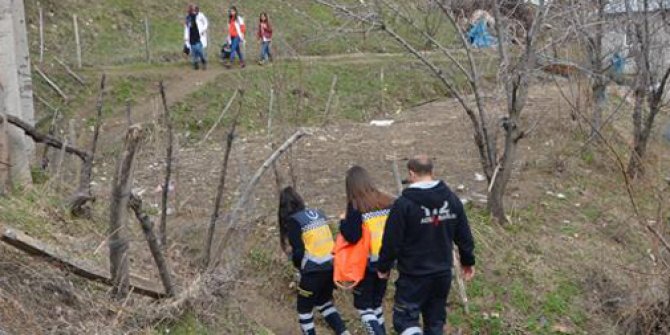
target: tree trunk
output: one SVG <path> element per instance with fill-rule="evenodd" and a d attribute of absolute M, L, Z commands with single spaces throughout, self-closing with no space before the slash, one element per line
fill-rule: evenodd
<path fill-rule="evenodd" d="M 633 148 L 631 152 L 627 172 L 629 178 L 634 179 L 642 172 L 642 167 L 641 160 L 646 150 L 646 140 L 643 134 L 642 120 L 643 116 L 644 103 L 646 95 L 643 89 L 638 88 L 635 93 L 635 102 L 633 114 Z"/>
<path fill-rule="evenodd" d="M 0 113 L 15 116 L 22 119 L 22 108 L 21 91 L 18 72 L 18 64 L 15 49 L 16 45 L 14 27 L 12 2 L 8 1 L 0 1 L 0 70 L 0 95 L 4 95 L 3 103 L 0 107 Z M 10 176 L 11 181 L 14 185 L 23 186 L 27 186 L 32 184 L 32 179 L 30 173 L 27 142 L 28 141 L 21 130 L 12 126 L 7 126 L 7 131 L 9 146 L 9 155 L 11 159 Z"/>
<path fill-rule="evenodd" d="M 173 145 L 174 141 L 172 121 L 166 99 L 166 95 L 164 83 L 161 80 L 160 85 L 160 92 L 164 110 L 165 125 L 167 129 L 166 165 L 165 175 L 161 197 L 161 211 L 159 233 L 162 247 L 167 249 L 167 221 L 168 199 L 170 188 L 170 183 L 172 171 L 173 151 Z"/>
<path fill-rule="evenodd" d="M 126 235 L 127 212 L 132 183 L 133 168 L 135 155 L 139 146 L 142 129 L 136 125 L 128 129 L 124 144 L 124 148 L 118 160 L 112 184 L 112 196 L 110 208 L 109 246 L 110 254 L 110 271 L 114 287 L 113 296 L 118 299 L 123 299 L 129 293 L 129 267 L 128 252 L 129 242 Z"/>
<path fill-rule="evenodd" d="M 607 85 L 603 81 L 602 79 L 595 79 L 592 85 L 592 94 L 595 99 L 593 107 L 593 125 L 590 138 L 597 138 L 596 133 L 602 126 L 602 115 L 605 108 L 607 99 L 606 94 Z"/>
<path fill-rule="evenodd" d="M 9 145 L 7 135 L 7 123 L 4 119 L 0 121 L 0 197 L 5 195 L 10 191 L 9 186 L 9 169 L 10 165 L 9 154 Z M 3 103 L 3 95 L 0 89 L 0 107 Z"/>
<path fill-rule="evenodd" d="M 226 146 L 223 159 L 217 191 L 215 199 L 213 212 L 209 224 L 205 247 L 205 256 L 204 261 L 205 267 L 209 266 L 211 259 L 212 244 L 217 222 L 220 214 L 220 209 L 223 199 L 223 194 L 225 189 L 225 185 L 228 165 L 232 145 L 235 138 L 235 132 L 240 114 L 238 110 L 237 116 L 234 119 L 227 137 Z"/>
<path fill-rule="evenodd" d="M 507 127 L 505 134 L 505 145 L 503 155 L 498 167 L 493 175 L 488 194 L 487 204 L 493 218 L 499 223 L 504 224 L 508 222 L 504 207 L 504 197 L 506 188 L 511 176 L 513 168 L 513 164 L 516 158 L 517 145 L 520 138 L 520 133 L 516 126 L 516 122 L 510 122 L 504 127 Z"/>
<path fill-rule="evenodd" d="M 91 217 L 91 208 L 86 204 L 90 201 L 93 201 L 95 198 L 92 193 L 91 186 L 93 167 L 101 125 L 102 125 L 102 116 L 104 93 L 106 80 L 106 76 L 103 73 L 100 84 L 100 91 L 96 107 L 96 118 L 93 136 L 91 141 L 90 154 L 89 158 L 83 159 L 82 164 L 79 181 L 79 186 L 76 192 L 72 197 L 70 201 L 70 212 L 76 217 Z"/>
<path fill-rule="evenodd" d="M 13 12 L 14 36 L 17 71 L 19 83 L 19 89 L 21 101 L 21 116 L 24 121 L 31 125 L 35 124 L 31 70 L 30 59 L 26 26 L 25 9 L 23 0 L 12 0 Z M 35 146 L 33 142 L 25 140 L 25 148 L 29 163 L 35 154 Z"/>

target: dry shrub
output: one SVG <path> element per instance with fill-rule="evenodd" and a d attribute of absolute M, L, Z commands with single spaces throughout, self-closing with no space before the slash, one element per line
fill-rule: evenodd
<path fill-rule="evenodd" d="M 670 296 L 667 295 L 654 301 L 642 301 L 624 316 L 624 320 L 622 323 L 622 329 L 627 334 L 641 335 L 664 334 L 670 334 Z"/>

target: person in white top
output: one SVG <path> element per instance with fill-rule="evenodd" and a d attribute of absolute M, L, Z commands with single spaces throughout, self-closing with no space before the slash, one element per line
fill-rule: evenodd
<path fill-rule="evenodd" d="M 198 6 L 192 4 L 188 6 L 188 13 L 186 17 L 184 28 L 184 42 L 192 57 L 193 66 L 197 70 L 201 61 L 204 70 L 206 69 L 207 61 L 206 51 L 207 45 L 207 40 L 208 20 L 204 14 L 200 12 L 200 10 Z"/>

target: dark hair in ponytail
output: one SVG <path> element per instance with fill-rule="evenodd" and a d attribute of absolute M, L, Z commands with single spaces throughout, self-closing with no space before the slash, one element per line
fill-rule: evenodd
<path fill-rule="evenodd" d="M 290 216 L 305 209 L 305 204 L 303 198 L 290 186 L 283 189 L 280 193 L 279 199 L 278 218 L 280 237 L 280 244 L 283 251 L 287 253 L 288 247 L 288 224 Z"/>

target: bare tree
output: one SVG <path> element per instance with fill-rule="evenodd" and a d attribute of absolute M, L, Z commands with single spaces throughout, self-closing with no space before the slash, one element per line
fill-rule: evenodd
<path fill-rule="evenodd" d="M 219 217 L 221 205 L 222 205 L 228 167 L 229 159 L 232 147 L 236 134 L 235 134 L 242 108 L 243 99 L 241 96 L 240 100 L 238 110 L 233 120 L 226 138 L 226 145 L 217 190 L 216 196 L 214 202 L 214 207 L 208 228 L 208 232 L 206 237 L 204 263 L 205 267 L 207 267 L 211 260 L 211 252 L 214 234 Z M 244 92 L 240 90 L 241 95 Z"/>
<path fill-rule="evenodd" d="M 112 193 L 110 209 L 109 236 L 109 245 L 110 271 L 114 287 L 113 296 L 120 299 L 128 295 L 130 285 L 129 276 L 129 267 L 128 252 L 129 242 L 126 236 L 127 213 L 132 183 L 132 178 L 134 166 L 134 159 L 139 146 L 142 131 L 139 126 L 131 126 L 128 130 L 125 140 L 123 150 L 118 160 L 112 184 Z"/>
<path fill-rule="evenodd" d="M 0 102 L 4 102 L 0 106 L 0 113 L 4 115 L 13 115 L 23 120 L 20 77 L 18 73 L 19 63 L 16 52 L 16 35 L 14 21 L 13 9 L 16 4 L 12 1 L 2 1 L 0 4 L 0 70 L 0 85 L 3 97 Z M 11 182 L 16 185 L 30 185 L 32 182 L 29 165 L 29 159 L 30 145 L 20 129 L 13 127 L 8 127 L 7 132 L 9 143 L 9 158 L 11 161 L 10 174 Z"/>
<path fill-rule="evenodd" d="M 167 103 L 164 82 L 160 81 L 159 88 L 164 111 L 164 120 L 167 130 L 166 164 L 166 169 L 164 181 L 162 189 L 161 200 L 161 211 L 159 233 L 162 247 L 167 249 L 167 220 L 168 198 L 170 187 L 170 183 L 172 171 L 173 153 L 173 145 L 174 141 L 172 120 Z"/>
<path fill-rule="evenodd" d="M 600 129 L 603 125 L 603 112 L 606 107 L 606 92 L 609 81 L 609 75 L 613 50 L 609 47 L 605 45 L 605 29 L 607 28 L 606 7 L 609 0 L 587 0 L 579 1 L 572 9 L 573 15 L 566 16 L 571 20 L 572 26 L 576 28 L 576 36 L 579 44 L 583 46 L 587 55 L 585 71 L 590 80 L 593 112 L 592 117 L 593 124 L 595 129 Z M 591 137 L 596 137 L 593 128 L 591 132 Z"/>
<path fill-rule="evenodd" d="M 23 0 L 11 1 L 13 9 L 12 16 L 14 21 L 15 47 L 17 71 L 19 83 L 19 87 L 21 103 L 21 111 L 22 119 L 28 123 L 34 126 L 34 109 L 31 70 L 28 38 L 26 26 L 25 6 Z M 29 160 L 32 159 L 35 153 L 35 144 L 31 141 L 25 141 L 26 153 Z"/>
<path fill-rule="evenodd" d="M 102 123 L 102 116 L 104 96 L 106 79 L 106 75 L 102 74 L 100 85 L 100 90 L 96 106 L 96 117 L 89 155 L 82 160 L 82 165 L 78 189 L 69 202 L 70 211 L 75 216 L 79 216 L 90 217 L 91 213 L 91 208 L 86 204 L 95 200 L 92 191 L 91 186 L 93 171 L 93 166 L 99 138 L 100 130 Z"/>
<path fill-rule="evenodd" d="M 643 163 L 655 119 L 665 104 L 663 99 L 667 89 L 667 83 L 670 76 L 670 62 L 666 60 L 667 46 L 665 35 L 670 33 L 670 29 L 664 19 L 666 9 L 661 2 L 649 0 L 638 1 L 634 3 L 625 0 L 625 8 L 633 41 L 631 48 L 636 69 L 636 75 L 633 87 L 635 99 L 633 114 L 633 144 L 627 169 L 630 178 L 635 178 L 640 174 L 644 172 Z"/>
<path fill-rule="evenodd" d="M 523 129 L 520 117 L 525 105 L 532 72 L 537 68 L 536 55 L 539 49 L 540 40 L 538 36 L 543 27 L 549 6 L 542 1 L 535 9 L 527 12 L 531 15 L 524 31 L 518 50 L 509 51 L 511 40 L 517 40 L 512 26 L 519 25 L 519 21 L 500 12 L 508 13 L 512 1 L 518 7 L 526 8 L 525 1 L 496 0 L 492 2 L 493 13 L 497 35 L 499 40 L 497 58 L 499 68 L 498 81 L 506 102 L 505 110 L 507 114 L 497 122 L 490 122 L 492 108 L 486 105 L 484 99 L 484 85 L 481 79 L 481 66 L 477 60 L 475 53 L 457 21 L 458 2 L 454 1 L 436 0 L 435 3 L 442 15 L 457 31 L 457 45 L 464 52 L 455 52 L 439 41 L 417 23 L 414 18 L 415 14 L 407 9 L 404 1 L 384 0 L 377 0 L 370 4 L 358 4 L 351 6 L 331 0 L 314 0 L 354 20 L 363 21 L 382 31 L 422 62 L 426 67 L 444 86 L 447 92 L 461 105 L 472 125 L 474 134 L 474 141 L 478 149 L 481 167 L 490 185 L 487 202 L 490 212 L 497 221 L 503 223 L 507 222 L 504 207 L 504 196 L 507 185 L 511 177 L 519 141 L 527 135 L 531 128 Z M 424 55 L 400 32 L 408 29 L 433 44 L 447 60 L 448 65 L 443 65 Z M 497 144 L 497 124 L 504 130 L 504 145 L 501 150 Z M 466 77 L 465 87 L 456 82 L 455 78 Z M 386 18 L 391 17 L 400 23 L 396 24 Z"/>
<path fill-rule="evenodd" d="M 9 158 L 9 144 L 7 136 L 7 123 L 4 119 L 0 121 L 0 196 L 3 196 L 7 194 L 9 190 L 9 169 L 10 165 Z M 4 97 L 3 95 L 2 86 L 0 86 L 0 106 L 2 106 Z"/>

